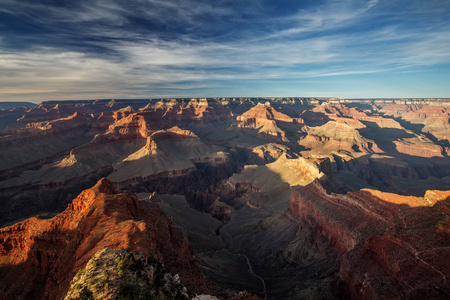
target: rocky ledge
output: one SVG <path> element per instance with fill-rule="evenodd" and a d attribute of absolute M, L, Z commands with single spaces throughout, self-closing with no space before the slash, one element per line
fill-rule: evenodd
<path fill-rule="evenodd" d="M 0 298 L 5 299 L 59 299 L 67 293 L 72 277 L 99 251 L 105 248 L 137 251 L 147 257 L 151 256 L 155 258 L 174 274 L 179 274 L 181 283 L 193 293 L 207 292 L 205 280 L 195 261 L 185 233 L 181 228 L 174 226 L 171 218 L 163 212 L 159 205 L 149 200 L 138 200 L 135 194 L 125 191 L 116 191 L 109 179 L 102 179 L 92 188 L 83 191 L 61 214 L 49 219 L 45 216 L 36 216 L 0 230 Z"/>

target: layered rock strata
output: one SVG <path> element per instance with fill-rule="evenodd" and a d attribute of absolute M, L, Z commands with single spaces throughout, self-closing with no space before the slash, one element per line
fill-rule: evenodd
<path fill-rule="evenodd" d="M 353 299 L 402 298 L 418 299 L 422 297 L 443 298 L 450 296 L 450 291 L 447 281 L 450 271 L 446 266 L 447 259 L 450 255 L 450 224 L 447 219 L 450 208 L 450 191 L 429 191 L 422 197 L 403 196 L 367 189 L 345 195 L 327 194 L 318 181 L 292 193 L 289 210 L 301 219 L 308 221 L 318 235 L 325 237 L 331 245 L 342 253 L 337 292 L 342 297 L 349 297 Z"/>

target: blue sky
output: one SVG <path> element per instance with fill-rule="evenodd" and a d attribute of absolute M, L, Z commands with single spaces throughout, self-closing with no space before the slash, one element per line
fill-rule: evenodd
<path fill-rule="evenodd" d="M 0 101 L 21 100 L 124 98 L 268 96 L 319 96 L 348 98 L 405 97 L 450 97 L 450 0 L 304 0 L 249 0 L 245 1 L 225 0 L 206 1 L 188 0 L 85 1 L 81 0 L 0 0 Z"/>

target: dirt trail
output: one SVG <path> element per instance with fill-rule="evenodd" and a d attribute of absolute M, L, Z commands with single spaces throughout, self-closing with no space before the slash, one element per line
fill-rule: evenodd
<path fill-rule="evenodd" d="M 238 254 L 241 256 L 245 257 L 247 262 L 247 264 L 249 268 L 249 270 L 252 275 L 257 278 L 262 282 L 264 295 L 264 300 L 267 300 L 267 295 L 266 286 L 265 282 L 263 278 L 257 275 L 253 272 L 253 269 L 249 259 L 246 255 L 242 254 Z"/>

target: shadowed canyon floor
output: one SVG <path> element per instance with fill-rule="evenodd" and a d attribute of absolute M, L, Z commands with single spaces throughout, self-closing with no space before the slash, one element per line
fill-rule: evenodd
<path fill-rule="evenodd" d="M 433 99 L 377 100 L 344 100 L 297 98 L 220 98 L 214 99 L 185 99 L 86 101 L 48 101 L 31 108 L 5 106 L 0 115 L 3 129 L 0 133 L 0 227 L 0 287 L 0 299 L 57 299 L 92 292 L 95 299 L 113 299 L 125 291 L 157 297 L 185 297 L 203 293 L 226 299 L 393 299 L 444 299 L 449 297 L 450 216 L 450 101 Z M 80 278 L 97 278 L 102 284 L 90 279 L 85 285 Z M 165 264 L 164 272 L 157 263 Z"/>

